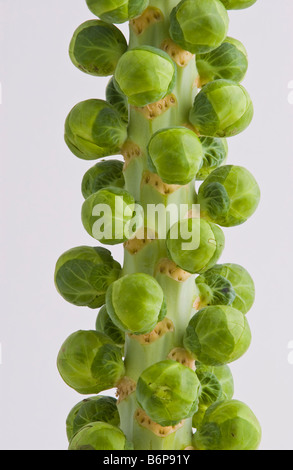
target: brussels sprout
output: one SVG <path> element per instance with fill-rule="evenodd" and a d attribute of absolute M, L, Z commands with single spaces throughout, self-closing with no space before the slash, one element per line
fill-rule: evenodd
<path fill-rule="evenodd" d="M 78 27 L 74 34 L 69 47 L 69 53 L 71 60 L 75 66 L 84 72 L 96 76 L 106 76 L 114 73 L 118 60 L 127 49 L 127 43 L 125 37 L 119 29 L 113 25 L 99 20 L 89 20 Z"/>
<path fill-rule="evenodd" d="M 235 82 L 228 80 L 220 79 L 209 83 L 199 92 L 195 98 L 194 103 L 189 115 L 190 121 L 200 135 L 214 137 L 229 137 L 234 136 L 245 130 L 249 125 L 253 117 L 253 105 L 250 96 L 243 86 Z"/>
<path fill-rule="evenodd" d="M 158 174 L 165 183 L 171 184 L 187 185 L 195 176 L 202 164 L 203 154 L 201 142 L 194 132 L 184 127 L 171 127 L 166 129 L 162 129 L 155 133 L 151 138 L 148 145 L 148 153 Z"/>
<path fill-rule="evenodd" d="M 91 308 L 96 308 L 102 306 L 105 302 L 105 297 L 106 291 L 109 285 L 118 278 L 121 270 L 120 264 L 113 259 L 111 253 L 103 247 L 94 247 L 80 246 L 69 250 L 62 254 L 57 261 L 55 271 L 55 282 L 57 290 L 64 299 L 73 304 L 79 306 L 87 306 Z"/>
<path fill-rule="evenodd" d="M 175 84 L 176 72 L 174 63 L 167 53 L 154 47 L 148 46 L 141 46 L 127 51 L 120 59 L 115 70 L 114 81 L 115 87 L 127 96 L 129 104 L 138 107 L 142 107 L 150 103 L 155 102 L 163 98 L 173 90 Z"/>
<path fill-rule="evenodd" d="M 173 41 L 177 43 L 182 48 L 196 54 L 200 54 L 208 52 L 218 47 L 224 40 L 227 35 L 229 23 L 229 18 L 226 10 L 219 0 L 188 0 L 182 0 L 172 11 L 170 17 L 170 35 Z"/>
<path fill-rule="evenodd" d="M 86 199 L 94 193 L 104 188 L 109 186 L 123 188 L 125 183 L 123 173 L 123 162 L 119 160 L 104 160 L 97 163 L 86 172 L 83 178 L 81 188 L 83 196 Z"/>
<path fill-rule="evenodd" d="M 166 316 L 166 305 L 162 288 L 152 276 L 142 273 L 135 273 L 123 276 L 113 283 L 108 290 L 106 296 L 106 305 L 107 311 L 114 324 L 120 329 L 125 332 L 139 335 L 148 333 L 152 331 L 158 322 L 159 322 Z"/>
<path fill-rule="evenodd" d="M 202 135 L 199 139 L 202 145 L 203 153 L 203 162 L 202 166 L 198 172 L 196 176 L 196 180 L 203 180 L 215 169 L 219 166 L 226 160 L 228 152 L 228 147 L 226 138 L 221 138 L 203 137 Z"/>
<path fill-rule="evenodd" d="M 193 438 L 195 449 L 204 450 L 256 450 L 259 446 L 261 438 L 261 428 L 257 419 L 248 406 L 241 402 L 236 400 L 229 400 L 214 404 L 208 408 L 199 429 L 195 434 Z"/>
<path fill-rule="evenodd" d="M 196 370 L 196 374 L 201 384 L 201 388 L 199 396 L 199 403 L 205 406 L 209 406 L 220 399 L 222 392 L 221 385 L 219 381 L 215 375 L 210 372 L 206 370 L 202 371 L 203 370 Z"/>
<path fill-rule="evenodd" d="M 198 192 L 198 202 L 201 208 L 201 216 L 208 220 L 225 227 L 237 226 L 245 222 L 255 211 L 259 203 L 260 197 L 260 189 L 255 179 L 251 173 L 243 167 L 232 165 L 226 165 L 214 170 L 205 180 L 201 185 Z"/>
<path fill-rule="evenodd" d="M 121 188 L 109 187 L 104 189 L 101 189 L 87 198 L 82 205 L 82 222 L 87 232 L 94 238 L 105 244 L 113 245 L 121 243 L 127 239 L 127 228 L 132 218 L 135 207 L 135 200 L 129 192 Z"/>
<path fill-rule="evenodd" d="M 203 86 L 208 83 L 215 80 L 224 79 L 232 80 L 236 82 L 241 82 L 244 78 L 247 72 L 248 64 L 247 52 L 242 43 L 234 38 L 227 37 L 223 43 L 217 49 L 205 54 L 200 54 L 196 56 L 196 64 L 200 79 L 200 85 Z"/>
<path fill-rule="evenodd" d="M 68 440 L 70 441 L 74 434 L 80 430 L 84 426 L 90 423 L 98 421 L 102 421 L 113 425 L 118 426 L 120 421 L 118 410 L 116 405 L 117 401 L 114 397 L 102 396 L 97 395 L 83 400 L 74 406 L 68 415 L 66 422 L 66 429 Z"/>
<path fill-rule="evenodd" d="M 198 309 L 208 306 L 213 305 L 232 305 L 233 302 L 236 296 L 236 294 L 230 281 L 224 277 L 213 271 L 213 268 L 212 268 L 196 278 L 196 285 L 198 289 L 200 301 L 199 302 Z"/>
<path fill-rule="evenodd" d="M 106 98 L 107 102 L 111 104 L 118 112 L 122 120 L 128 123 L 129 117 L 129 110 L 128 101 L 125 95 L 115 87 L 113 76 L 108 83 L 107 87 L 106 88 Z"/>
<path fill-rule="evenodd" d="M 88 7 L 92 13 L 100 18 L 105 21 L 111 23 L 122 23 L 128 21 L 128 20 L 140 15 L 147 6 L 148 6 L 149 0 L 86 0 Z"/>
<path fill-rule="evenodd" d="M 200 389 L 200 383 L 194 371 L 178 362 L 171 360 L 166 360 L 156 363 L 147 368 L 140 376 L 137 383 L 136 396 L 139 404 L 151 419 L 162 426 L 174 425 L 178 423 L 182 420 L 192 416 L 197 409 L 198 405 L 198 396 Z"/>
<path fill-rule="evenodd" d="M 221 276 L 231 283 L 233 290 L 235 293 L 235 297 L 231 305 L 233 307 L 239 310 L 244 314 L 248 312 L 252 306 L 254 302 L 255 296 L 255 289 L 254 282 L 249 273 L 241 265 L 231 263 L 227 263 L 223 264 L 216 265 L 204 274 L 203 278 L 206 277 L 203 281 L 210 285 L 209 278 L 215 275 Z"/>
<path fill-rule="evenodd" d="M 221 1 L 228 10 L 233 10 L 244 9 L 249 7 L 253 5 L 258 0 L 221 0 Z"/>
<path fill-rule="evenodd" d="M 104 305 L 100 310 L 96 320 L 96 330 L 101 332 L 105 334 L 112 339 L 113 342 L 117 345 L 121 347 L 124 345 L 125 341 L 125 335 L 112 321 L 107 312 L 106 306 Z"/>
<path fill-rule="evenodd" d="M 87 331 L 79 330 L 68 337 L 63 344 L 59 352 L 57 360 L 57 367 L 62 378 L 67 385 L 82 394 L 91 394 L 106 390 L 114 387 L 124 374 L 124 366 L 122 358 L 121 349 L 113 343 L 111 339 L 102 333 L 92 330 Z"/>
<path fill-rule="evenodd" d="M 191 218 L 184 219 L 174 224 L 168 232 L 166 243 L 169 255 L 174 262 L 182 269 L 191 273 L 201 273 L 210 268 L 215 264 L 221 255 L 225 245 L 224 235 L 221 229 L 212 223 L 207 223 L 204 219 Z"/>
<path fill-rule="evenodd" d="M 221 401 L 224 400 L 232 399 L 234 392 L 234 382 L 232 374 L 230 369 L 228 365 L 216 366 L 208 366 L 198 362 L 196 362 L 196 373 L 205 375 L 207 373 L 214 375 L 220 384 L 221 388 L 221 394 L 219 398 Z"/>
<path fill-rule="evenodd" d="M 117 427 L 107 423 L 101 422 L 93 422 L 81 428 L 79 432 L 72 437 L 69 446 L 69 450 L 131 450 L 132 446 L 126 439 L 126 438 L 122 431 Z"/>
<path fill-rule="evenodd" d="M 233 307 L 220 305 L 222 306 L 211 306 L 202 309 L 193 316 L 188 325 L 184 337 L 184 347 L 200 362 L 206 365 L 218 366 L 226 364 L 234 361 L 241 357 L 247 350 L 251 341 L 251 334 L 249 326 L 245 316 L 239 311 Z"/>
<path fill-rule="evenodd" d="M 82 159 L 89 160 L 97 159 L 102 157 L 119 153 L 120 150 L 127 136 L 127 131 L 126 124 L 121 118 L 117 110 L 107 102 L 99 99 L 91 99 L 79 103 L 71 110 L 66 119 L 65 126 L 65 142 L 74 155 Z"/>

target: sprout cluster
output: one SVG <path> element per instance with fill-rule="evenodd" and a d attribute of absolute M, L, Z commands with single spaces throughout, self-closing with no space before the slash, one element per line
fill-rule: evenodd
<path fill-rule="evenodd" d="M 94 77 L 109 77 L 104 99 L 91 97 L 75 105 L 66 117 L 64 135 L 66 146 L 78 158 L 97 161 L 86 170 L 81 182 L 81 222 L 89 237 L 97 242 L 98 246 L 78 246 L 63 253 L 57 260 L 54 277 L 57 291 L 70 304 L 95 310 L 94 329 L 74 331 L 62 344 L 57 359 L 58 370 L 65 383 L 79 394 L 89 395 L 74 406 L 67 416 L 66 427 L 70 450 L 94 450 L 167 449 L 182 450 L 189 447 L 199 450 L 253 450 L 258 448 L 261 436 L 260 424 L 250 408 L 234 398 L 234 383 L 229 364 L 242 357 L 250 347 L 251 333 L 246 315 L 253 305 L 255 293 L 254 282 L 245 268 L 235 263 L 219 263 L 225 247 L 225 229 L 243 224 L 254 214 L 260 199 L 260 189 L 254 177 L 246 168 L 228 162 L 228 140 L 246 129 L 252 120 L 254 111 L 249 93 L 242 84 L 248 69 L 248 53 L 240 41 L 227 35 L 229 26 L 228 10 L 242 10 L 254 4 L 256 0 L 183 0 L 176 2 L 137 0 L 86 0 L 88 8 L 98 18 L 85 21 L 75 31 L 69 45 L 69 55 L 74 67 Z M 159 215 L 157 224 L 143 215 L 139 220 L 138 212 L 152 204 L 186 206 L 185 211 L 169 218 L 163 240 L 157 228 L 162 222 Z M 102 246 L 124 243 L 123 267 L 113 258 L 110 251 Z M 117 25 L 128 21 L 130 28 L 129 42 Z M 99 393 L 116 388 L 117 399 Z M 194 214 L 194 204 L 200 205 L 200 213 Z"/>

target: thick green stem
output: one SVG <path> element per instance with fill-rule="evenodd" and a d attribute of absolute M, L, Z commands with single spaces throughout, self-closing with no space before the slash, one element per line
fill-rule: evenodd
<path fill-rule="evenodd" d="M 197 295 L 195 283 L 195 277 L 184 272 L 174 275 L 172 268 L 168 268 L 170 261 L 164 262 L 168 256 L 161 223 L 162 217 L 154 215 L 148 218 L 147 228 L 151 229 L 157 239 L 133 246 L 125 245 L 124 256 L 123 274 L 138 272 L 144 272 L 154 276 L 163 289 L 167 305 L 167 318 L 173 327 L 159 336 L 155 341 L 144 342 L 144 338 L 137 338 L 127 334 L 125 348 L 125 360 L 126 376 L 136 382 L 144 369 L 156 362 L 166 359 L 173 348 L 181 348 L 184 331 L 193 312 L 193 305 Z M 157 175 L 153 175 L 148 167 L 147 146 L 150 138 L 157 130 L 167 127 L 188 125 L 188 115 L 196 90 L 194 83 L 197 75 L 194 57 L 190 57 L 190 61 L 183 66 L 176 65 L 177 71 L 176 85 L 172 93 L 171 105 L 156 116 L 148 115 L 140 108 L 131 107 L 128 131 L 128 142 L 139 149 L 138 154 L 126 162 L 124 172 L 127 190 L 130 191 L 143 208 L 145 217 L 149 204 L 178 207 L 184 203 L 187 211 L 191 209 L 191 205 L 196 203 L 195 185 L 194 180 L 186 186 L 176 186 L 164 185 Z M 118 404 L 122 429 L 128 438 L 133 441 L 135 449 L 166 449 L 181 450 L 191 445 L 192 426 L 190 418 L 186 420 L 163 435 L 164 429 L 155 430 L 154 423 L 147 425 L 148 420 L 140 417 L 139 407 L 134 391 L 128 396 L 124 397 Z M 161 21 L 155 22 L 137 36 L 130 24 L 130 49 L 145 44 L 160 47 L 165 39 L 169 40 L 169 14 L 179 0 L 152 0 L 149 5 L 157 8 L 162 11 Z M 169 229 L 171 225 L 183 215 L 175 211 L 167 223 L 165 229 Z"/>

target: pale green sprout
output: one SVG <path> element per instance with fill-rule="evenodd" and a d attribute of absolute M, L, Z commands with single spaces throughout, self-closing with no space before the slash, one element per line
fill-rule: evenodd
<path fill-rule="evenodd" d="M 198 292 L 197 309 L 199 310 L 204 307 L 214 305 L 232 305 L 236 297 L 236 294 L 230 281 L 218 273 L 213 271 L 213 267 L 207 271 L 196 278 L 196 285 Z"/>
<path fill-rule="evenodd" d="M 238 10 L 247 8 L 251 6 L 256 3 L 257 0 L 221 0 L 221 1 L 228 10 Z"/>
<path fill-rule="evenodd" d="M 225 165 L 218 168 L 211 173 L 200 186 L 198 193 L 198 204 L 200 204 L 201 216 L 210 221 L 225 227 L 230 227 L 240 225 L 253 215 L 258 206 L 260 198 L 260 189 L 254 177 L 248 170 L 243 167 L 232 165 Z"/>
<path fill-rule="evenodd" d="M 139 16 L 148 5 L 149 1 L 147 0 L 86 0 L 87 5 L 91 12 L 103 20 L 110 23 L 123 23 L 135 17 Z"/>
<path fill-rule="evenodd" d="M 118 154 L 127 136 L 127 128 L 125 123 L 116 109 L 111 105 L 105 101 L 98 99 L 91 99 L 81 102 L 74 106 L 66 118 L 65 127 L 65 142 L 73 154 L 82 159 L 89 160 L 97 159 L 106 156 Z"/>
<path fill-rule="evenodd" d="M 201 142 L 194 132 L 184 127 L 168 127 L 170 128 L 158 130 L 151 138 L 148 145 L 148 153 L 154 167 L 163 182 L 170 184 L 186 185 L 193 179 L 202 165 L 203 157 L 203 152 Z"/>
<path fill-rule="evenodd" d="M 110 337 L 115 344 L 123 348 L 125 341 L 125 333 L 118 328 L 113 322 L 108 314 L 105 304 L 100 310 L 96 320 L 96 330 L 101 332 L 105 334 Z"/>
<path fill-rule="evenodd" d="M 77 68 L 86 73 L 96 76 L 107 76 L 113 74 L 119 59 L 127 49 L 127 43 L 125 37 L 119 29 L 113 25 L 99 20 L 89 20 L 78 27 L 74 34 L 69 47 L 69 54 L 72 62 Z"/>
<path fill-rule="evenodd" d="M 108 83 L 108 84 L 106 88 L 106 101 L 112 105 L 118 112 L 122 120 L 128 123 L 129 117 L 129 109 L 127 97 L 120 91 L 116 88 L 114 82 L 114 78 L 112 77 Z"/>
<path fill-rule="evenodd" d="M 203 87 L 201 91 L 196 96 L 192 107 L 190 111 L 189 118 L 198 133 L 203 136 L 218 137 L 229 137 L 234 136 L 245 130 L 249 125 L 253 117 L 253 105 L 250 97 L 247 91 L 242 85 L 230 80 L 220 79 L 209 83 Z"/>
<path fill-rule="evenodd" d="M 123 173 L 123 162 L 119 160 L 102 160 L 97 163 L 86 172 L 82 180 L 81 190 L 84 198 L 86 199 L 94 193 L 100 190 L 109 186 L 114 187 L 123 188 L 125 183 Z"/>
<path fill-rule="evenodd" d="M 259 422 L 250 408 L 242 402 L 235 400 L 228 400 L 213 404 L 208 408 L 201 423 L 199 428 L 193 437 L 193 445 L 199 450 L 257 450 L 259 446 L 261 438 L 261 430 Z"/>
<path fill-rule="evenodd" d="M 199 308 L 215 304 L 215 302 L 223 304 L 224 299 L 229 299 L 229 303 L 226 302 L 225 305 L 230 305 L 245 314 L 250 310 L 254 302 L 255 296 L 255 287 L 254 282 L 247 270 L 238 264 L 228 263 L 223 264 L 217 264 L 212 268 L 196 279 L 196 283 L 199 290 L 199 295 L 200 299 L 199 304 Z M 230 286 L 227 295 L 221 296 L 213 283 L 213 280 L 218 277 L 224 279 L 232 288 Z M 232 300 L 231 292 L 235 293 L 234 294 Z M 225 282 L 223 281 L 222 286 L 224 287 Z"/>
<path fill-rule="evenodd" d="M 175 361 L 169 360 L 165 360 L 156 363 L 147 368 L 140 376 L 137 383 L 136 396 L 139 404 L 151 419 L 162 426 L 166 426 L 175 425 L 183 419 L 190 417 L 196 412 L 198 405 L 198 396 L 200 392 L 200 383 L 197 376 L 193 370 Z"/>
<path fill-rule="evenodd" d="M 166 314 L 166 305 L 162 288 L 155 278 L 147 274 L 141 273 L 135 273 L 123 276 L 113 283 L 108 290 L 106 296 L 106 305 L 107 311 L 112 321 L 118 328 L 126 333 L 136 334 L 137 335 L 149 333 L 155 328 L 156 324 L 162 320 Z"/>
<path fill-rule="evenodd" d="M 69 413 L 66 420 L 66 431 L 69 442 L 75 434 L 84 426 L 93 422 L 102 421 L 113 425 L 118 426 L 120 422 L 119 413 L 117 407 L 117 401 L 114 397 L 98 395 L 98 396 L 89 397 L 81 401 L 74 406 Z"/>
<path fill-rule="evenodd" d="M 201 273 L 209 269 L 217 262 L 221 255 L 224 248 L 225 241 L 223 232 L 219 227 L 202 219 L 196 218 L 191 218 L 187 219 L 183 219 L 173 225 L 167 235 L 166 244 L 170 258 L 182 269 L 191 273 Z"/>
<path fill-rule="evenodd" d="M 185 333 L 183 342 L 186 349 L 194 356 L 196 360 L 206 365 L 213 366 L 218 366 L 230 363 L 240 358 L 247 350 L 251 341 L 251 332 L 246 317 L 238 310 L 229 306 L 220 305 L 206 307 L 197 312 L 191 319 L 188 325 Z"/>
<path fill-rule="evenodd" d="M 215 169 L 221 165 L 226 161 L 228 152 L 228 146 L 226 138 L 221 138 L 205 137 L 201 136 L 199 139 L 202 145 L 203 153 L 203 163 L 196 176 L 196 180 L 203 180 Z"/>
<path fill-rule="evenodd" d="M 247 52 L 242 43 L 236 39 L 227 36 L 223 43 L 217 48 L 212 51 L 205 54 L 200 54 L 196 56 L 196 65 L 199 75 L 199 82 L 201 87 L 212 81 L 220 79 L 225 79 L 232 80 L 236 82 L 241 82 L 244 78 L 247 72 L 248 64 Z"/>
<path fill-rule="evenodd" d="M 128 238 L 129 232 L 128 228 L 133 218 L 135 206 L 135 200 L 129 192 L 121 188 L 111 187 L 101 189 L 87 198 L 84 202 L 82 206 L 81 216 L 83 225 L 87 232 L 94 238 L 104 244 L 112 245 L 122 243 Z"/>
<path fill-rule="evenodd" d="M 176 74 L 176 69 L 174 63 L 167 53 L 157 48 L 149 46 L 140 46 L 127 51 L 120 59 L 115 70 L 114 81 L 115 87 L 127 96 L 129 104 L 138 107 L 142 107 L 150 103 L 155 102 L 163 98 L 173 90 L 175 84 Z"/>
<path fill-rule="evenodd" d="M 170 17 L 170 35 L 173 41 L 177 43 L 182 49 L 187 50 L 195 54 L 199 54 L 208 52 L 218 47 L 224 40 L 227 35 L 229 23 L 229 18 L 227 12 L 222 3 L 218 0 L 204 0 L 182 0 L 172 11 Z"/>
<path fill-rule="evenodd" d="M 62 254 L 57 261 L 54 276 L 56 288 L 62 297 L 67 301 L 78 306 L 86 306 L 92 308 L 96 308 L 102 306 L 105 302 L 105 296 L 108 286 L 117 279 L 121 271 L 121 267 L 119 263 L 114 260 L 109 250 L 102 247 L 97 247 L 79 246 L 71 249 Z"/>
<path fill-rule="evenodd" d="M 113 451 L 120 450 L 132 450 L 132 444 L 128 442 L 123 432 L 117 427 L 107 423 L 101 422 L 94 422 L 84 426 L 79 432 L 74 435 L 70 442 L 68 450 L 109 450 Z"/>
<path fill-rule="evenodd" d="M 124 366 L 121 349 L 105 334 L 92 330 L 79 330 L 68 337 L 62 345 L 57 358 L 57 367 L 62 378 L 67 385 L 82 394 L 95 394 L 115 387 L 119 381 L 124 375 Z"/>

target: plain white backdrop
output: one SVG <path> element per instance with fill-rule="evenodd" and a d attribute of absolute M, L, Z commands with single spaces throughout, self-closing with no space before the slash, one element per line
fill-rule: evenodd
<path fill-rule="evenodd" d="M 80 185 L 83 174 L 94 163 L 80 160 L 72 155 L 63 141 L 63 125 L 68 112 L 79 101 L 90 98 L 103 98 L 108 78 L 91 77 L 77 70 L 70 62 L 67 52 L 72 33 L 80 23 L 94 16 L 87 9 L 85 0 L 25 0 L 0 0 L 0 79 L 2 91 L 0 116 L 1 266 L 0 340 L 2 355 L 0 369 L 0 449 L 5 450 L 42 450 L 66 449 L 65 419 L 70 409 L 82 397 L 63 383 L 56 370 L 56 358 L 61 344 L 72 331 L 94 328 L 96 312 L 66 303 L 55 291 L 53 276 L 55 262 L 62 252 L 74 246 L 96 244 L 83 229 L 80 218 L 81 196 Z M 240 135 L 229 140 L 229 163 L 243 165 L 253 173 L 261 187 L 262 197 L 258 210 L 246 224 L 225 230 L 226 247 L 220 262 L 236 262 L 246 267 L 255 280 L 257 294 L 255 303 L 248 316 L 252 334 L 252 344 L 245 356 L 231 365 L 235 381 L 235 397 L 247 403 L 259 418 L 263 429 L 262 450 L 293 450 L 293 343 L 292 273 L 293 259 L 292 251 L 293 153 L 292 133 L 293 117 L 293 88 L 292 19 L 293 9 L 292 0 L 258 0 L 255 6 L 243 11 L 230 12 L 230 35 L 240 39 L 246 47 L 249 55 L 249 70 L 244 82 L 254 102 L 255 116 L 250 128 Z M 122 263 L 122 248 L 118 245 L 112 250 L 116 259 Z M 120 27 L 127 36 L 127 24 Z"/>

